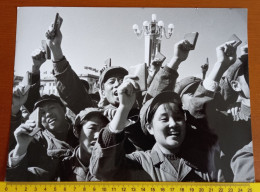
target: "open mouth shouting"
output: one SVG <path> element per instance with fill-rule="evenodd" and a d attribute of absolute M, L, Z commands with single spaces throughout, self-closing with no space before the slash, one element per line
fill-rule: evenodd
<path fill-rule="evenodd" d="M 118 93 L 116 89 L 113 93 L 113 95 L 117 97 L 118 95 Z"/>
<path fill-rule="evenodd" d="M 54 124 L 56 120 L 56 118 L 49 118 L 47 122 L 49 123 L 47 124 Z"/>

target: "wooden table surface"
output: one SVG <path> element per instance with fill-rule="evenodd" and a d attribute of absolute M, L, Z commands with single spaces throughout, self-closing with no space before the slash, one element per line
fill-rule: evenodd
<path fill-rule="evenodd" d="M 9 129 L 11 109 L 13 72 L 15 53 L 17 6 L 47 6 L 76 7 L 192 7 L 215 8 L 248 8 L 248 31 L 249 53 L 249 65 L 250 81 L 252 120 L 252 127 L 255 163 L 256 177 L 256 181 L 260 181 L 260 108 L 257 107 L 260 106 L 260 85 L 260 64 L 260 51 L 258 47 L 260 44 L 260 35 L 259 31 L 260 27 L 260 0 L 218 0 L 214 1 L 206 0 L 167 0 L 159 1 L 145 0 L 141 1 L 135 0 L 127 0 L 123 1 L 115 0 L 108 0 L 104 1 L 100 0 L 65 0 L 61 1 L 49 0 L 0 0 L 0 6 L 1 10 L 0 15 L 0 64 L 1 73 L 0 78 L 0 127 L 1 131 L 0 136 L 0 180 L 4 180 L 6 166 Z"/>

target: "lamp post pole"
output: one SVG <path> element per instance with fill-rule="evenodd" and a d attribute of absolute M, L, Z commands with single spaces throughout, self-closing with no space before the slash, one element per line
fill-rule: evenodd
<path fill-rule="evenodd" d="M 143 24 L 141 31 L 136 23 L 133 26 L 134 33 L 138 36 L 136 37 L 141 38 L 144 34 L 145 42 L 145 59 L 144 57 L 145 62 L 149 67 L 151 62 L 154 58 L 158 51 L 159 53 L 161 49 L 161 44 L 162 36 L 164 36 L 168 39 L 170 38 L 173 33 L 174 25 L 169 23 L 168 28 L 168 32 L 166 33 L 163 21 L 161 21 L 157 22 L 156 18 L 156 14 L 152 14 L 152 21 L 149 23 L 148 21 L 144 21 Z"/>

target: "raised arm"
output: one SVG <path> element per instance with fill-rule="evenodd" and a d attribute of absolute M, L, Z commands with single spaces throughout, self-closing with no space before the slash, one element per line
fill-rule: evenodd
<path fill-rule="evenodd" d="M 191 95 L 187 94 L 183 94 L 182 99 L 183 103 L 187 105 L 183 106 L 188 110 L 191 115 L 196 118 L 204 118 L 211 115 L 209 113 L 215 113 L 216 109 L 222 107 L 223 103 L 223 100 L 220 94 L 216 94 L 219 87 L 219 82 L 223 74 L 228 68 L 230 66 L 235 62 L 236 58 L 236 47 L 233 47 L 234 41 L 230 41 L 232 42 L 227 42 L 221 45 L 216 48 L 216 52 L 217 60 L 208 76 L 205 79 Z"/>
<path fill-rule="evenodd" d="M 77 114 L 82 110 L 88 107 L 92 107 L 94 106 L 90 96 L 89 95 L 85 89 L 79 78 L 75 72 L 73 70 L 63 54 L 62 47 L 61 49 L 62 35 L 60 29 L 57 29 L 57 31 L 56 35 L 53 39 L 49 39 L 48 38 L 47 43 L 50 48 L 52 55 L 53 59 L 53 63 L 54 75 L 56 79 L 56 84 L 58 92 L 65 105 L 70 109 L 76 114 Z M 46 36 L 49 37 L 49 32 L 50 34 L 53 29 L 52 25 L 46 33 Z"/>
<path fill-rule="evenodd" d="M 124 180 L 130 170 L 126 167 L 129 162 L 125 155 L 124 143 L 125 137 L 124 133 L 124 129 L 129 123 L 127 117 L 135 101 L 135 97 L 134 88 L 138 86 L 136 84 L 133 80 L 125 78 L 123 82 L 118 89 L 118 94 L 120 103 L 118 108 L 114 117 L 107 127 L 100 132 L 98 140 L 94 148 L 90 162 L 90 172 L 97 178 L 101 180 Z M 124 176 L 120 173 L 124 172 Z"/>
<path fill-rule="evenodd" d="M 235 63 L 236 59 L 236 47 L 233 46 L 236 41 L 229 41 L 217 47 L 216 50 L 217 60 L 212 70 L 206 79 L 209 80 L 216 81 L 214 82 L 219 82 L 221 78 L 224 73 L 231 65 Z"/>
<path fill-rule="evenodd" d="M 40 98 L 40 68 L 46 61 L 45 55 L 45 51 L 41 48 L 37 49 L 32 52 L 32 59 L 33 63 L 31 72 L 27 75 L 30 75 L 31 81 L 31 86 L 28 94 L 28 98 L 24 105 L 27 110 L 28 110 L 30 114 L 33 110 L 35 102 Z"/>
<path fill-rule="evenodd" d="M 174 45 L 174 49 L 173 56 L 170 61 L 167 65 L 159 70 L 154 77 L 152 82 L 147 92 L 147 94 L 144 100 L 144 103 L 151 98 L 164 91 L 173 91 L 175 86 L 176 80 L 178 76 L 177 70 L 180 64 L 187 59 L 190 50 L 189 47 L 189 42 L 185 40 L 181 40 L 183 41 L 180 41 Z"/>

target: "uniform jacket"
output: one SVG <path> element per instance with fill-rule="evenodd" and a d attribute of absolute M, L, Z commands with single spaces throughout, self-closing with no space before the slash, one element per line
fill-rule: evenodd
<path fill-rule="evenodd" d="M 178 77 L 179 76 L 177 71 L 166 66 L 161 68 L 160 69 L 156 74 L 153 79 L 148 89 L 145 97 L 143 103 L 154 97 L 160 93 L 166 91 L 173 91 Z"/>
<path fill-rule="evenodd" d="M 255 182 L 254 160 L 253 153 L 253 149 L 252 142 L 249 143 L 249 144 L 245 146 L 241 149 L 236 152 L 231 161 L 231 168 L 234 174 L 234 178 L 233 181 L 236 182 Z"/>
<path fill-rule="evenodd" d="M 174 167 L 164 155 L 159 148 L 156 143 L 152 149 L 145 152 L 141 151 L 137 151 L 126 155 L 123 145 L 124 145 L 124 140 L 114 145 L 103 148 L 101 147 L 102 143 L 102 137 L 103 129 L 93 150 L 91 159 L 90 164 L 90 171 L 94 176 L 100 180 L 111 181 L 178 181 L 210 181 L 209 173 L 200 171 L 196 166 L 194 166 L 183 158 L 180 159 L 179 168 L 177 172 Z"/>
<path fill-rule="evenodd" d="M 88 107 L 94 107 L 94 105 L 89 94 L 88 94 L 80 80 L 80 79 L 76 73 L 74 72 L 66 58 L 64 57 L 61 61 L 55 62 L 53 64 L 54 70 L 53 72 L 56 79 L 56 83 L 58 94 L 59 92 L 60 97 L 67 108 L 68 107 L 73 113 L 77 114 L 82 110 Z"/>
<path fill-rule="evenodd" d="M 206 128 L 217 135 L 218 139 L 218 144 L 221 151 L 221 155 L 215 159 L 216 167 L 222 172 L 224 176 L 224 180 L 228 182 L 232 182 L 234 176 L 230 166 L 231 159 L 239 149 L 248 144 L 252 140 L 251 131 L 251 122 L 250 117 L 245 120 L 234 121 L 232 116 L 223 111 L 218 108 L 221 107 L 222 100 L 221 96 L 219 92 L 214 93 L 205 89 L 202 83 L 201 83 L 195 92 L 187 103 L 190 105 L 187 108 L 188 112 L 188 120 L 191 124 L 196 125 Z"/>
<path fill-rule="evenodd" d="M 36 134 L 33 141 L 29 145 L 25 157 L 15 166 L 10 166 L 8 162 L 6 176 L 6 180 L 9 181 L 56 181 L 60 176 L 60 163 L 63 158 L 72 155 L 73 149 L 77 144 L 76 138 L 74 136 L 71 127 L 70 127 L 67 138 L 67 141 L 62 141 L 56 138 L 52 133 L 47 130 L 41 131 Z M 12 158 L 13 151 L 11 151 L 8 158 Z"/>
<path fill-rule="evenodd" d="M 85 166 L 79 158 L 78 154 L 79 152 L 79 147 L 76 147 L 72 155 L 63 159 L 61 165 L 62 172 L 61 175 L 61 181 L 99 181 L 89 173 L 89 168 Z"/>

